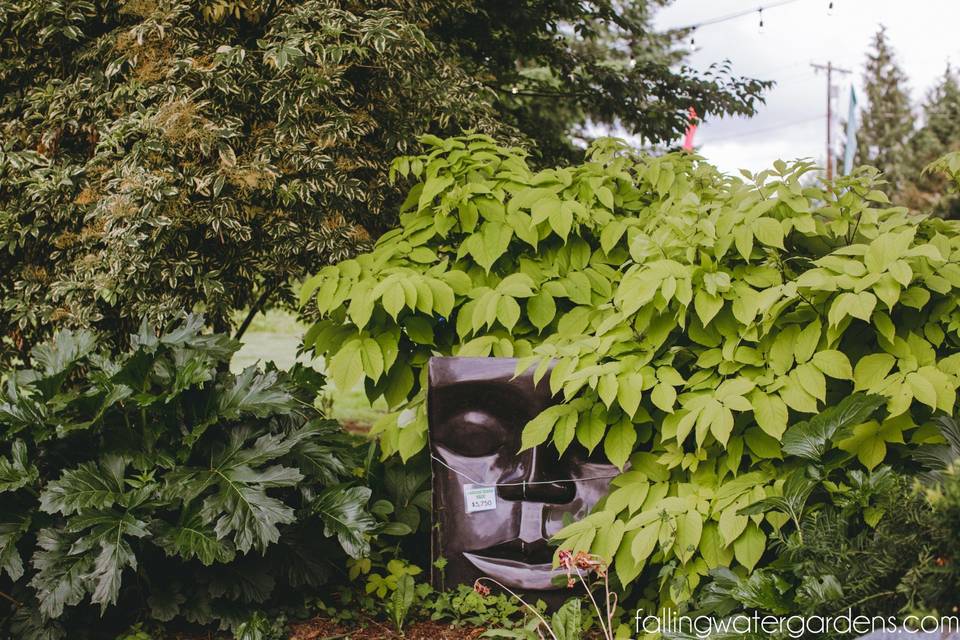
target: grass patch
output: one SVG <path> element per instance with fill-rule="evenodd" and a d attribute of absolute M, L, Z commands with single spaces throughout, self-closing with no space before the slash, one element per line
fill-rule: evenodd
<path fill-rule="evenodd" d="M 242 338 L 242 345 L 231 361 L 231 371 L 238 372 L 249 366 L 272 362 L 281 370 L 287 370 L 298 361 L 311 365 L 319 371 L 323 370 L 322 360 L 296 355 L 306 328 L 292 313 L 275 309 L 257 315 Z M 361 387 L 345 392 L 336 389 L 330 382 L 325 392 L 325 404 L 331 407 L 330 416 L 352 431 L 365 431 L 387 409 L 381 400 L 372 407 Z"/>

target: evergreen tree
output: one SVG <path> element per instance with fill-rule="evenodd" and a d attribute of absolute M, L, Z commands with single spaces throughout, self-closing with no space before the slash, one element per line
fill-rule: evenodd
<path fill-rule="evenodd" d="M 866 107 L 861 111 L 860 128 L 857 135 L 857 163 L 875 166 L 882 171 L 891 185 L 891 193 L 899 193 L 903 187 L 908 164 L 909 142 L 914 120 L 911 110 L 909 94 L 906 85 L 906 76 L 897 64 L 894 52 L 887 38 L 885 27 L 881 26 L 873 39 L 872 50 L 868 53 L 864 76 L 864 88 Z"/>
<path fill-rule="evenodd" d="M 928 94 L 922 109 L 924 122 L 911 141 L 911 163 L 908 183 L 904 188 L 901 199 L 904 204 L 918 210 L 932 212 L 943 217 L 960 218 L 960 201 L 955 194 L 948 193 L 947 179 L 937 172 L 925 172 L 923 168 L 948 152 L 960 150 L 960 81 L 949 63 L 939 82 Z"/>

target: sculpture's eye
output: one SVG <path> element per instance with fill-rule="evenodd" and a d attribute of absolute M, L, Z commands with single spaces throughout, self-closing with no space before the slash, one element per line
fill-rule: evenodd
<path fill-rule="evenodd" d="M 442 437 L 442 444 L 460 455 L 475 457 L 490 455 L 494 453 L 509 440 L 509 432 L 498 417 L 487 412 L 476 410 L 466 410 L 447 420 L 444 425 Z"/>

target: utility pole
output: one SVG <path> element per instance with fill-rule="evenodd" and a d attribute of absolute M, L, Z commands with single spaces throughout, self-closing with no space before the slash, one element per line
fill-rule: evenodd
<path fill-rule="evenodd" d="M 834 66 L 829 60 L 826 65 L 813 63 L 810 64 L 816 71 L 826 71 L 827 80 L 826 145 L 826 176 L 828 181 L 832 180 L 833 176 L 832 126 L 833 122 L 832 106 L 834 90 L 833 80 L 832 77 L 834 72 L 846 75 L 852 73 L 852 71 Z"/>

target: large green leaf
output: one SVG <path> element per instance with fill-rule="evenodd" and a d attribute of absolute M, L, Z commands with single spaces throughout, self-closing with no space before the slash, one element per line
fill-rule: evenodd
<path fill-rule="evenodd" d="M 12 581 L 18 581 L 24 574 L 23 560 L 17 547 L 18 543 L 29 529 L 31 522 L 30 514 L 24 511 L 16 512 L 8 508 L 0 518 L 0 571 L 6 572 Z"/>
<path fill-rule="evenodd" d="M 310 512 L 319 516 L 324 526 L 324 536 L 336 536 L 344 550 L 354 558 L 364 557 L 369 551 L 370 547 L 368 536 L 377 523 L 366 507 L 372 491 L 367 487 L 349 487 L 335 486 L 325 490 L 314 499 L 310 506 Z"/>
<path fill-rule="evenodd" d="M 124 491 L 124 472 L 127 461 L 117 456 L 106 456 L 97 464 L 91 462 L 83 463 L 75 469 L 65 471 L 59 480 L 49 482 L 40 496 L 40 508 L 47 513 L 59 513 L 69 515 L 89 509 L 102 509 L 110 507 L 122 499 Z"/>
<path fill-rule="evenodd" d="M 785 453 L 814 461 L 820 461 L 826 452 L 828 442 L 840 438 L 856 425 L 866 421 L 878 409 L 885 404 L 886 400 L 880 396 L 861 393 L 855 393 L 843 399 L 836 405 L 828 408 L 808 421 L 796 424 L 788 429 L 782 440 L 782 448 Z"/>
<path fill-rule="evenodd" d="M 29 462 L 26 445 L 23 441 L 17 440 L 12 443 L 10 458 L 0 456 L 0 493 L 17 490 L 37 481 L 39 473 L 36 467 Z"/>
<path fill-rule="evenodd" d="M 90 554 L 70 554 L 71 549 L 76 542 L 79 536 L 51 529 L 43 529 L 38 534 L 37 543 L 38 549 L 32 560 L 32 565 L 36 572 L 29 584 L 36 590 L 40 612 L 47 618 L 58 618 L 63 612 L 65 607 L 79 604 L 87 592 L 89 581 L 87 577 L 93 567 L 94 557 Z"/>
<path fill-rule="evenodd" d="M 147 523 L 139 520 L 131 514 L 109 511 L 86 516 L 74 516 L 68 524 L 68 531 L 83 533 L 70 550 L 71 555 L 95 555 L 92 569 L 85 577 L 91 592 L 91 603 L 101 604 L 101 612 L 105 611 L 108 605 L 116 604 L 120 591 L 123 571 L 127 568 L 137 569 L 137 560 L 128 538 L 142 538 L 148 536 Z"/>
<path fill-rule="evenodd" d="M 217 563 L 229 563 L 235 556 L 235 550 L 229 541 L 218 537 L 212 526 L 206 523 L 197 509 L 183 510 L 177 523 L 171 524 L 159 520 L 154 525 L 156 532 L 156 542 L 168 555 L 190 560 L 195 558 L 207 566 Z"/>
<path fill-rule="evenodd" d="M 284 384 L 280 383 L 277 371 L 260 372 L 256 366 L 250 366 L 236 376 L 231 385 L 224 389 L 219 396 L 218 411 L 223 417 L 233 419 L 243 414 L 249 414 L 259 417 L 288 412 L 296 405 L 293 398 Z"/>

